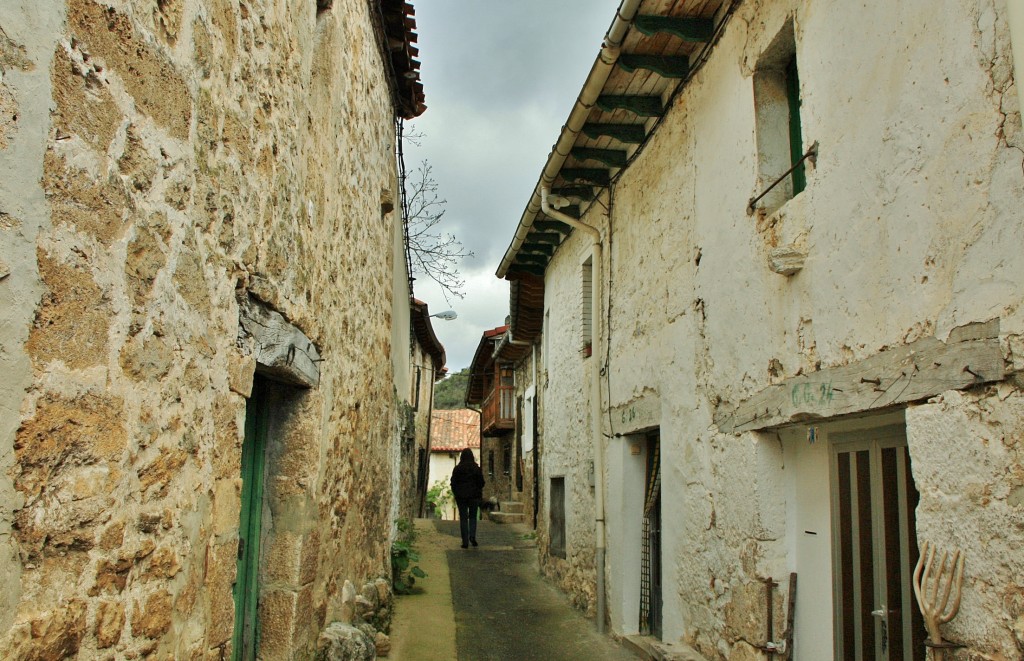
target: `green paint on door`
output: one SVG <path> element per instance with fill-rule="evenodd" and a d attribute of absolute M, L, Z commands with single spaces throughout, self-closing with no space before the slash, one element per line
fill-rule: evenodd
<path fill-rule="evenodd" d="M 799 162 L 803 155 L 802 132 L 800 114 L 801 101 L 800 97 L 799 82 L 796 58 L 795 54 L 787 64 L 785 72 L 786 86 L 789 114 L 789 129 L 791 160 L 791 165 Z M 806 188 L 806 175 L 804 163 L 800 163 L 793 171 L 792 176 L 793 196 L 797 195 Z"/>
<path fill-rule="evenodd" d="M 258 576 L 260 552 L 260 539 L 262 519 L 267 421 L 264 389 L 260 377 L 255 377 L 252 394 L 247 403 L 241 466 L 242 485 L 236 582 L 234 587 L 235 621 L 232 650 L 232 658 L 236 661 L 250 661 L 256 658 L 259 636 L 258 608 L 259 588 Z"/>

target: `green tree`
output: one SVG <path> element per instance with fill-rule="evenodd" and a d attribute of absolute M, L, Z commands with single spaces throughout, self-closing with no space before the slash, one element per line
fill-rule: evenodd
<path fill-rule="evenodd" d="M 465 408 L 465 399 L 470 373 L 468 367 L 450 375 L 435 385 L 434 404 L 434 409 L 458 409 Z"/>

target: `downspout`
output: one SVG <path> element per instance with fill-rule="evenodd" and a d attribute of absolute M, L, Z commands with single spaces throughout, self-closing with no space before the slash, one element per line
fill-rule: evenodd
<path fill-rule="evenodd" d="M 595 490 L 595 560 L 597 579 L 597 627 L 599 633 L 604 633 L 606 604 L 605 587 L 605 564 L 606 542 L 604 490 L 604 447 L 601 420 L 602 406 L 600 388 L 600 368 L 599 359 L 603 338 L 601 325 L 602 313 L 602 239 L 600 231 L 595 227 L 580 221 L 551 207 L 549 199 L 550 191 L 548 184 L 543 184 L 541 190 L 541 206 L 545 215 L 586 233 L 593 239 L 592 250 L 592 275 L 593 289 L 591 304 L 591 317 L 593 321 L 593 353 L 590 367 L 591 379 L 590 418 L 594 456 Z"/>
<path fill-rule="evenodd" d="M 1019 103 L 1022 119 L 1024 119 L 1024 0 L 1006 0 L 1007 6 L 1007 20 L 1010 33 L 1014 67 L 1014 80 L 1018 93 Z"/>

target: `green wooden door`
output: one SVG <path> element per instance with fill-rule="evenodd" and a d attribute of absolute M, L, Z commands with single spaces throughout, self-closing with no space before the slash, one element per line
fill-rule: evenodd
<path fill-rule="evenodd" d="M 241 466 L 242 486 L 236 583 L 234 587 L 235 617 L 232 658 L 237 661 L 250 661 L 256 658 L 259 636 L 258 616 L 260 539 L 262 518 L 267 420 L 264 391 L 260 378 L 255 377 L 253 390 L 246 407 L 245 436 L 243 441 Z"/>

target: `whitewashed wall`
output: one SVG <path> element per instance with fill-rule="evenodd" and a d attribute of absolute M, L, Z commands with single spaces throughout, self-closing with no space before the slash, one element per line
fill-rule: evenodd
<path fill-rule="evenodd" d="M 721 434 L 712 420 L 713 414 L 791 376 L 860 360 L 931 334 L 943 340 L 953 327 L 998 317 L 1008 365 L 1020 370 L 1024 269 L 1021 128 L 1002 2 L 744 2 L 708 62 L 680 95 L 645 150 L 618 181 L 611 202 L 611 361 L 602 392 L 612 409 L 610 436 L 660 425 L 663 457 L 665 640 L 687 642 L 709 659 L 761 659 L 750 643 L 764 639 L 764 578 L 802 570 L 787 531 L 793 526 L 793 484 L 783 444 L 776 433 Z M 918 537 L 959 543 L 970 555 L 962 614 L 951 630 L 980 659 L 1018 658 L 1024 649 L 1024 558 L 1010 550 L 1024 543 L 1022 496 L 1020 389 L 1010 380 L 997 388 L 948 393 L 906 414 L 914 477 L 922 491 Z M 587 414 L 587 361 L 578 354 L 579 268 L 589 248 L 582 236 L 573 236 L 559 249 L 546 273 L 548 381 L 544 394 L 545 476 L 567 475 L 569 559 L 541 559 L 580 604 L 592 605 L 593 500 L 586 473 L 592 454 Z M 792 16 L 795 27 L 805 145 L 821 143 L 817 167 L 809 169 L 807 189 L 772 218 L 746 215 L 747 201 L 759 191 L 752 71 L 760 54 Z M 615 631 L 636 631 L 631 491 L 643 473 L 630 463 L 629 436 L 608 439 L 609 616 Z M 790 241 L 808 250 L 805 269 L 788 278 L 768 270 L 769 250 Z M 960 452 L 968 452 L 973 477 L 957 476 Z M 604 226 L 603 208 L 585 219 Z"/>

